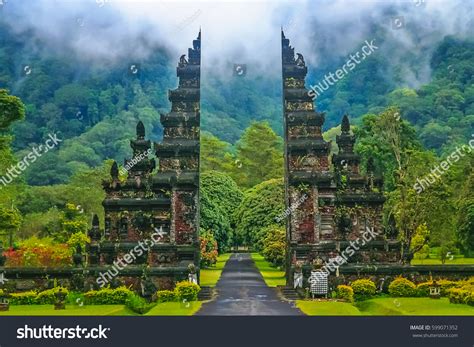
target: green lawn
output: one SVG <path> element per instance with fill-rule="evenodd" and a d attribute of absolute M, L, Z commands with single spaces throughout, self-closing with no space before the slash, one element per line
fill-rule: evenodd
<path fill-rule="evenodd" d="M 258 253 L 251 253 L 251 256 L 264 279 L 266 283 L 269 287 L 275 287 L 279 285 L 286 285 L 285 272 L 279 269 L 274 267 L 268 262 L 263 258 L 263 256 Z"/>
<path fill-rule="evenodd" d="M 448 298 L 443 298 L 436 300 L 428 298 L 377 298 L 365 301 L 359 302 L 354 305 L 348 303 L 336 302 L 322 302 L 306 300 L 298 300 L 297 305 L 305 314 L 318 316 L 333 315 L 362 315 L 366 316 L 373 315 L 386 316 L 405 315 L 414 316 L 418 315 L 437 316 L 449 315 L 460 316 L 474 316 L 474 307 L 468 305 L 454 304 L 450 304 Z"/>
<path fill-rule="evenodd" d="M 474 258 L 468 258 L 458 257 L 460 258 L 455 258 L 451 260 L 449 259 L 446 260 L 445 265 L 457 265 L 470 264 L 474 264 Z M 441 260 L 437 259 L 413 259 L 411 262 L 412 265 L 442 265 Z"/>
<path fill-rule="evenodd" d="M 301 300 L 297 300 L 297 307 L 303 312 L 308 315 L 315 316 L 338 316 L 336 315 L 345 316 L 362 315 L 358 308 L 348 303 L 340 302 L 332 302 Z"/>
<path fill-rule="evenodd" d="M 4 312 L 0 311 L 0 316 L 44 316 L 120 316 L 137 315 L 123 305 L 86 305 L 81 307 L 76 305 L 66 305 L 66 310 L 54 310 L 53 305 L 11 305 L 9 311 Z"/>
<path fill-rule="evenodd" d="M 200 273 L 200 282 L 201 286 L 207 286 L 214 287 L 218 281 L 220 277 L 225 264 L 230 257 L 232 253 L 226 253 L 218 256 L 217 262 L 214 267 L 202 269 Z"/>
<path fill-rule="evenodd" d="M 151 316 L 190 316 L 195 314 L 202 306 L 202 302 L 196 301 L 194 302 L 183 303 L 177 302 L 173 302 L 161 303 L 157 305 L 147 313 L 144 315 Z"/>
<path fill-rule="evenodd" d="M 66 310 L 54 310 L 53 305 L 11 305 L 10 310 L 4 312 L 0 311 L 0 316 L 86 316 L 139 316 L 124 305 L 87 305 L 80 307 L 76 305 L 66 305 Z M 186 303 L 172 302 L 158 304 L 145 315 L 152 316 L 189 316 L 194 314 L 201 308 L 202 302 L 192 302 Z"/>

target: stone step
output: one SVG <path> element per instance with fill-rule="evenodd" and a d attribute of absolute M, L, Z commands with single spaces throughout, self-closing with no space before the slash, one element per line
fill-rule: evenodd
<path fill-rule="evenodd" d="M 296 290 L 290 287 L 282 286 L 278 286 L 278 290 L 281 292 L 282 296 L 288 300 L 297 300 L 300 298 Z"/>
<path fill-rule="evenodd" d="M 202 289 L 201 290 L 198 295 L 198 300 L 203 301 L 209 300 L 213 298 L 214 293 L 214 289 L 212 287 L 204 286 L 200 288 Z"/>

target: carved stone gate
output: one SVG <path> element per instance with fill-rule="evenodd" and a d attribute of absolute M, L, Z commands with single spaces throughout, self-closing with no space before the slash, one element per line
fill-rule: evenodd
<path fill-rule="evenodd" d="M 337 136 L 338 153 L 332 155 L 332 168 L 330 164 L 330 143 L 322 138 L 322 128 L 325 118 L 324 114 L 315 110 L 313 100 L 305 86 L 305 80 L 307 69 L 303 56 L 295 51 L 282 31 L 282 64 L 285 154 L 285 203 L 287 208 L 292 211 L 287 220 L 287 284 L 291 285 L 296 263 L 303 264 L 306 279 L 313 260 L 337 266 L 333 274 L 341 272 L 339 280 L 343 281 L 345 274 L 358 274 L 364 270 L 374 274 L 374 266 L 394 265 L 400 261 L 400 242 L 395 239 L 396 235 L 387 234 L 382 228 L 382 211 L 384 200 L 382 193 L 382 180 L 374 176 L 374 169 L 372 161 L 367 162 L 366 174 L 362 175 L 359 170 L 360 158 L 354 151 L 355 136 L 351 134 L 348 116 L 342 118 L 341 135 Z M 370 242 L 366 241 L 353 254 L 347 255 L 345 251 L 354 242 L 361 239 L 366 231 L 371 231 L 374 236 Z"/>
<path fill-rule="evenodd" d="M 123 263 L 127 254 L 136 258 L 111 279 L 116 284 L 133 284 L 137 287 L 146 280 L 159 289 L 173 287 L 176 281 L 187 278 L 189 265 L 194 264 L 199 278 L 199 207 L 200 97 L 201 32 L 188 52 L 188 59 L 182 54 L 177 67 L 178 88 L 169 92 L 169 99 L 172 105 L 169 113 L 161 115 L 161 122 L 164 129 L 163 142 L 153 144 L 157 160 L 148 156 L 152 145 L 150 141 L 145 139 L 145 129 L 142 122 L 138 122 L 136 139 L 130 141 L 134 159 L 125 161 L 125 167 L 129 167 L 126 180 L 123 184 L 120 179 L 118 165 L 114 162 L 111 172 L 111 179 L 103 183 L 107 198 L 102 202 L 105 209 L 105 226 L 103 234 L 98 224 L 98 218 L 94 218 L 94 226 L 90 233 L 92 241 L 88 251 L 89 270 L 104 281 L 109 282 L 107 269 L 115 269 L 119 260 Z M 157 173 L 153 173 L 156 165 Z"/>

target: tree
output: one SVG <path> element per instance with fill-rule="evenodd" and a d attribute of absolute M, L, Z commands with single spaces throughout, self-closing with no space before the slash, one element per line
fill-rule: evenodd
<path fill-rule="evenodd" d="M 465 255 L 469 255 L 470 251 L 474 250 L 474 174 L 472 171 L 466 181 L 461 194 L 457 203 L 458 208 L 457 225 L 457 241 Z"/>
<path fill-rule="evenodd" d="M 228 165 L 232 160 L 226 155 L 230 150 L 231 146 L 230 144 L 220 140 L 212 134 L 205 132 L 201 132 L 201 157 L 200 168 L 201 172 L 211 171 L 215 171 L 226 172 Z M 227 163 L 227 168 L 226 167 L 226 161 Z"/>
<path fill-rule="evenodd" d="M 407 147 L 403 140 L 402 131 L 402 127 L 403 121 L 400 120 L 400 114 L 398 108 L 390 107 L 383 112 L 379 116 L 375 121 L 374 128 L 379 135 L 380 144 L 388 149 L 394 164 L 393 179 L 396 189 L 392 195 L 391 212 L 395 218 L 397 228 L 400 232 L 399 236 L 403 244 L 402 251 L 402 257 L 404 261 L 409 262 L 412 258 L 414 253 L 418 252 L 428 240 L 427 239 L 416 247 L 412 247 L 412 241 L 418 227 L 421 224 L 418 218 L 418 212 L 416 208 L 419 204 L 418 194 L 414 191 L 413 182 L 409 179 L 412 175 L 410 171 L 414 150 Z M 392 200 L 396 196 L 395 202 Z"/>
<path fill-rule="evenodd" d="M 18 97 L 9 95 L 7 90 L 3 89 L 0 89 L 0 130 L 3 131 L 7 129 L 12 123 L 18 120 L 24 119 L 25 115 L 25 106 Z"/>
<path fill-rule="evenodd" d="M 18 230 L 21 223 L 22 218 L 18 211 L 12 208 L 8 209 L 6 208 L 0 207 L 0 231 L 4 235 L 8 235 L 9 245 L 12 246 L 14 235 Z"/>
<path fill-rule="evenodd" d="M 267 122 L 253 122 L 245 131 L 236 146 L 237 153 L 236 156 L 236 167 L 232 176 L 239 186 L 249 188 L 266 180 L 283 176 L 283 154 L 282 139 L 272 130 Z"/>
<path fill-rule="evenodd" d="M 225 252 L 232 246 L 233 236 L 233 214 L 241 202 L 243 195 L 236 183 L 228 175 L 214 171 L 209 171 L 201 174 L 200 197 L 200 225 L 203 230 L 209 230 L 217 241 L 219 248 L 219 252 Z"/>
<path fill-rule="evenodd" d="M 244 198 L 235 213 L 236 229 L 236 238 L 238 243 L 258 248 L 264 236 L 264 228 L 272 224 L 283 225 L 283 221 L 276 223 L 279 217 L 284 211 L 284 190 L 283 179 L 272 179 L 258 184 L 244 193 Z"/>

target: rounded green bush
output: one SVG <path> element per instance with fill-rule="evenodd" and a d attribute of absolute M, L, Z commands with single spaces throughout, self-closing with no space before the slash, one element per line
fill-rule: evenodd
<path fill-rule="evenodd" d="M 353 290 L 355 299 L 358 300 L 365 300 L 370 298 L 374 296 L 376 292 L 376 288 L 375 284 L 372 280 L 368 279 L 358 279 L 351 283 L 351 285 L 350 285 Z"/>
<path fill-rule="evenodd" d="M 414 283 L 407 279 L 402 277 L 399 277 L 392 281 L 389 286 L 388 289 L 390 295 L 396 297 L 411 297 L 416 296 L 417 293 L 416 286 Z"/>
<path fill-rule="evenodd" d="M 351 302 L 351 304 L 354 300 L 354 292 L 352 288 L 352 287 L 345 285 L 341 285 L 337 286 L 337 293 L 336 291 L 337 298 L 342 299 L 348 302 Z"/>
<path fill-rule="evenodd" d="M 69 294 L 69 292 L 67 288 L 61 287 L 54 287 L 54 288 L 43 291 L 37 294 L 36 299 L 36 304 L 53 304 L 56 302 L 56 298 L 55 294 L 61 289 L 61 291 L 67 294 Z"/>
<path fill-rule="evenodd" d="M 181 301 L 185 300 L 189 302 L 190 301 L 196 301 L 199 293 L 201 289 L 199 285 L 186 281 L 182 281 L 177 283 L 175 289 L 176 297 Z"/>
<path fill-rule="evenodd" d="M 156 292 L 156 301 L 159 302 L 169 302 L 176 301 L 177 299 L 176 293 L 174 291 L 166 290 L 161 290 Z"/>

